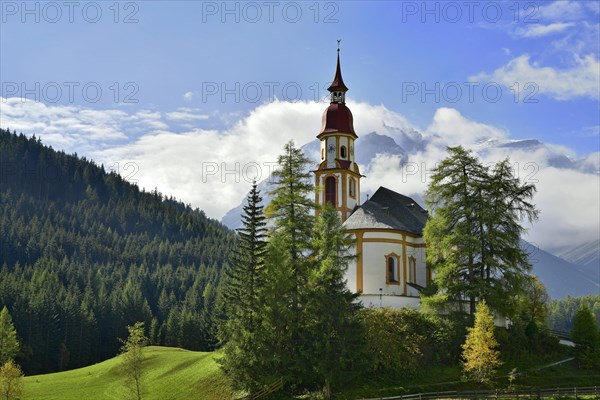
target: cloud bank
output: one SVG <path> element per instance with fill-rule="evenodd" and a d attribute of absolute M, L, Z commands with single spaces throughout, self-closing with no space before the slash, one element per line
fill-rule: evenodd
<path fill-rule="evenodd" d="M 147 110 L 128 112 L 121 110 L 89 110 L 71 106 L 49 106 L 34 102 L 0 98 L 2 102 L 1 127 L 39 136 L 46 144 L 91 158 L 104 165 L 122 167 L 121 173 L 148 190 L 157 189 L 205 211 L 210 217 L 220 218 L 243 199 L 253 178 L 264 179 L 273 168 L 284 144 L 292 138 L 299 146 L 314 140 L 319 131 L 325 103 L 276 101 L 259 106 L 224 130 L 207 128 L 218 116 L 207 116 L 194 109 L 181 109 L 170 112 Z M 543 145 L 522 148 L 511 146 L 510 133 L 497 127 L 469 119 L 453 108 L 439 108 L 435 112 L 429 125 L 421 131 L 423 144 L 419 149 L 408 151 L 402 160 L 400 156 L 379 154 L 362 170 L 367 176 L 362 182 L 362 191 L 373 191 L 382 186 L 410 195 L 424 193 L 430 171 L 445 155 L 445 146 L 461 144 L 477 151 L 484 162 L 494 162 L 509 156 L 520 177 L 536 183 L 538 190 L 535 201 L 541 210 L 541 220 L 530 229 L 528 239 L 544 248 L 557 249 L 596 239 L 600 236 L 599 227 L 600 181 L 598 177 L 599 153 L 594 153 L 574 163 L 580 167 L 559 168 L 551 161 L 558 153 L 568 162 L 575 154 L 568 149 Z M 350 102 L 349 107 L 353 110 L 356 131 L 359 137 L 373 131 L 390 136 L 402 145 L 405 132 L 414 132 L 415 128 L 406 117 L 383 106 Z M 135 173 L 123 166 L 135 164 Z M 192 128 L 180 128 L 182 120 Z"/>

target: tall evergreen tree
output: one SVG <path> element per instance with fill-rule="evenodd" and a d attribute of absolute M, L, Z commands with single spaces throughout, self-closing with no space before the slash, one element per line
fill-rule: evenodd
<path fill-rule="evenodd" d="M 261 204 L 262 199 L 255 181 L 247 198 L 247 203 L 244 207 L 242 217 L 243 227 L 237 230 L 238 234 L 238 245 L 232 256 L 232 265 L 226 273 L 222 294 L 223 307 L 227 318 L 221 322 L 219 329 L 219 338 L 225 343 L 223 356 L 220 362 L 223 369 L 230 376 L 237 387 L 253 390 L 261 385 L 264 372 L 259 363 L 260 358 L 256 353 L 260 347 L 262 310 L 259 296 L 264 284 L 264 269 L 267 243 L 266 238 L 265 218 Z"/>
<path fill-rule="evenodd" d="M 314 264 L 307 256 L 311 248 L 311 236 L 313 231 L 315 202 L 311 199 L 313 186 L 310 182 L 311 177 L 309 171 L 310 160 L 290 141 L 284 146 L 284 152 L 278 159 L 279 169 L 274 173 L 275 181 L 275 188 L 271 193 L 274 197 L 266 210 L 267 216 L 274 220 L 274 229 L 271 239 L 276 238 L 277 251 L 281 258 L 277 260 L 277 265 L 269 265 L 267 275 L 272 279 L 278 278 L 287 280 L 278 282 L 271 281 L 271 288 L 276 291 L 278 286 L 291 289 L 277 300 L 273 307 L 284 307 L 278 311 L 285 322 L 285 331 L 289 333 L 289 342 L 284 345 L 282 356 L 287 358 L 285 370 L 289 373 L 291 381 L 302 382 L 306 375 L 308 361 L 307 356 L 304 330 L 305 305 L 307 301 L 305 288 L 307 284 L 311 268 Z M 282 321 L 273 321 L 278 326 Z M 282 300 L 286 300 L 288 304 L 282 304 Z M 272 269 L 280 269 L 277 273 Z M 284 334 L 281 339 L 288 337 Z"/>
<path fill-rule="evenodd" d="M 261 205 L 262 199 L 256 183 L 255 181 L 247 198 L 247 203 L 243 209 L 242 219 L 243 227 L 237 230 L 239 240 L 237 247 L 233 250 L 232 265 L 226 272 L 226 277 L 223 295 L 226 311 L 229 319 L 236 320 L 250 329 L 254 327 L 258 314 L 257 294 L 262 285 L 265 253 L 266 253 L 266 218 Z"/>
<path fill-rule="evenodd" d="M 357 374 L 359 367 L 358 362 L 364 355 L 362 351 L 362 332 L 358 317 L 359 306 L 355 301 L 358 295 L 351 292 L 346 285 L 345 274 L 349 261 L 354 257 L 349 253 L 354 241 L 343 227 L 337 211 L 334 207 L 328 204 L 321 211 L 316 220 L 312 242 L 313 250 L 312 259 L 316 266 L 311 271 L 307 293 L 308 301 L 306 312 L 309 318 L 308 329 L 311 346 L 312 368 L 315 374 L 314 380 L 323 385 L 324 398 L 331 398 L 332 387 L 346 382 Z"/>
<path fill-rule="evenodd" d="M 535 185 L 523 183 L 513 176 L 508 160 L 501 161 L 490 170 L 482 165 L 479 160 L 468 151 L 460 147 L 448 148 L 449 156 L 436 167 L 426 194 L 426 201 L 431 213 L 424 231 L 424 237 L 427 244 L 427 262 L 435 272 L 435 284 L 437 291 L 432 295 L 424 298 L 424 303 L 435 308 L 462 309 L 464 300 L 468 300 L 470 316 L 474 316 L 476 300 L 485 299 L 493 310 L 509 315 L 514 313 L 516 306 L 515 297 L 522 294 L 530 266 L 527 261 L 527 254 L 520 248 L 520 237 L 524 230 L 520 222 L 525 218 L 531 222 L 537 219 L 538 211 L 530 201 L 535 191 Z"/>
<path fill-rule="evenodd" d="M 14 358 L 19 350 L 19 343 L 16 330 L 13 324 L 12 318 L 5 305 L 0 312 L 0 365 L 2 365 L 8 361 L 14 359 Z"/>

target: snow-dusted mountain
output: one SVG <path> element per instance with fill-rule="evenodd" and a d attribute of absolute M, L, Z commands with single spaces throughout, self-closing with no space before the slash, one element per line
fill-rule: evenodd
<path fill-rule="evenodd" d="M 375 158 L 378 154 L 398 156 L 403 159 L 407 156 L 407 152 L 390 137 L 372 132 L 359 138 L 355 151 L 356 162 L 362 167 L 368 166 L 371 160 Z M 241 227 L 241 215 L 245 202 L 244 198 L 241 203 L 236 207 L 228 211 L 223 217 L 221 222 L 233 230 Z M 316 139 L 300 147 L 307 157 L 312 160 L 315 165 L 319 162 L 318 158 L 320 151 L 320 141 Z M 263 205 L 267 205 L 271 198 L 267 193 L 273 189 L 271 185 L 272 178 L 270 177 L 259 183 L 258 188 L 263 198 Z M 413 149 L 418 139 L 407 137 L 406 143 L 412 143 Z M 361 193 L 364 198 L 372 193 L 366 191 Z"/>
<path fill-rule="evenodd" d="M 518 151 L 528 154 L 541 154 L 547 165 L 555 168 L 576 170 L 587 173 L 600 174 L 600 153 L 594 153 L 584 158 L 576 159 L 569 155 L 561 152 L 559 148 L 555 148 L 534 139 L 518 140 L 492 138 L 480 141 L 469 147 L 483 158 L 493 153 L 506 157 Z M 412 155 L 424 151 L 434 138 L 426 138 L 415 130 L 390 129 L 394 134 L 394 138 L 374 132 L 359 136 L 355 149 L 356 161 L 361 167 L 361 171 L 368 171 L 373 160 L 378 156 L 398 156 L 398 169 Z M 240 219 L 243 203 L 227 212 L 222 219 L 221 222 L 233 229 L 240 227 Z M 306 156 L 318 164 L 320 142 L 316 139 L 301 147 Z M 270 199 L 268 191 L 272 189 L 269 184 L 270 178 L 263 181 L 258 185 L 266 205 Z M 417 194 L 404 193 L 414 196 L 415 200 L 423 205 L 421 196 Z M 364 200 L 371 192 L 363 191 L 361 196 Z"/>
<path fill-rule="evenodd" d="M 529 255 L 529 261 L 532 265 L 532 274 L 536 275 L 541 282 L 545 285 L 550 297 L 555 299 L 570 296 L 574 297 L 592 294 L 600 294 L 600 275 L 598 271 L 598 264 L 596 264 L 596 274 L 590 266 L 582 265 L 576 262 L 569 262 L 564 259 L 551 254 L 526 241 L 522 241 L 522 247 Z"/>
<path fill-rule="evenodd" d="M 558 256 L 566 261 L 580 265 L 589 268 L 589 272 L 597 278 L 600 276 L 600 239 L 588 242 L 562 252 Z"/>

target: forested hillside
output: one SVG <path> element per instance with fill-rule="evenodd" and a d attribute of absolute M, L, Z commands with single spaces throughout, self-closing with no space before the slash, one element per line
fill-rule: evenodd
<path fill-rule="evenodd" d="M 215 346 L 214 312 L 220 277 L 235 239 L 233 233 L 203 213 L 157 192 L 148 193 L 127 182 L 117 174 L 76 155 L 68 155 L 43 145 L 40 140 L 0 129 L 0 309 L 6 304 L 12 316 L 22 343 L 18 361 L 28 374 L 75 368 L 115 356 L 120 345 L 118 339 L 126 336 L 126 325 L 145 320 L 153 343 L 195 350 L 210 350 Z"/>

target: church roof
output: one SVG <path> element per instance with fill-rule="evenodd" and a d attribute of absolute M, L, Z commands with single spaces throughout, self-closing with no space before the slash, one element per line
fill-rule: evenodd
<path fill-rule="evenodd" d="M 343 103 L 333 103 L 324 111 L 322 118 L 322 126 L 318 138 L 323 134 L 338 133 L 346 133 L 357 137 L 353 125 L 353 117 L 351 112 L 347 106 Z"/>
<path fill-rule="evenodd" d="M 343 224 L 346 229 L 381 229 L 400 230 L 418 235 L 422 235 L 428 216 L 427 212 L 411 198 L 398 193 L 384 187 L 380 187 L 373 195 L 370 199 L 357 208 Z"/>
<path fill-rule="evenodd" d="M 344 83 L 342 77 L 341 70 L 339 53 L 339 49 L 338 48 L 337 63 L 336 70 L 334 78 L 331 84 L 328 88 L 328 91 L 332 92 L 337 91 L 344 92 L 348 91 L 348 89 Z"/>

